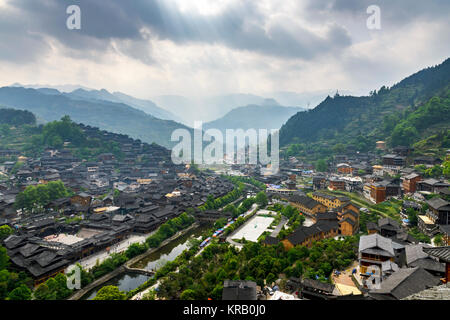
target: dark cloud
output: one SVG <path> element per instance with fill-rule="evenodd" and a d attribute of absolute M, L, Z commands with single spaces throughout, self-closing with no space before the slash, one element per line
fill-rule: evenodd
<path fill-rule="evenodd" d="M 416 0 L 329 0 L 308 0 L 307 9 L 311 15 L 322 13 L 335 16 L 341 14 L 349 14 L 362 17 L 367 17 L 366 11 L 369 6 L 376 5 L 380 7 L 382 17 L 383 21 L 391 25 L 404 25 L 415 22 L 421 19 L 448 19 L 448 15 L 450 10 L 450 1 L 446 0 L 434 0 L 430 1 Z"/>
<path fill-rule="evenodd" d="M 49 51 L 50 47 L 44 40 L 42 36 L 36 33 L 33 33 L 30 29 L 27 22 L 19 20 L 6 11 L 0 11 L 0 60 L 22 63 L 33 60 Z"/>
<path fill-rule="evenodd" d="M 245 0 L 233 2 L 216 14 L 206 15 L 193 12 L 183 12 L 170 0 L 136 0 L 132 1 L 116 0 L 47 0 L 43 1 L 27 0 L 9 0 L 8 5 L 15 10 L 0 13 L 0 49 L 0 59 L 16 62 L 32 61 L 50 50 L 47 39 L 56 39 L 65 49 L 64 53 L 73 57 L 93 60 L 101 58 L 99 54 L 110 50 L 116 50 L 123 54 L 148 64 L 153 63 L 151 52 L 151 38 L 173 41 L 178 44 L 195 43 L 204 44 L 220 44 L 236 50 L 250 51 L 269 56 L 310 60 L 326 54 L 337 56 L 339 52 L 352 44 L 352 38 L 344 19 L 334 19 L 340 15 L 358 17 L 361 21 L 361 28 L 365 28 L 365 22 L 367 18 L 366 8 L 371 4 L 380 5 L 382 12 L 383 31 L 389 32 L 389 28 L 385 28 L 386 24 L 393 26 L 404 25 L 420 19 L 434 21 L 443 18 L 448 25 L 448 14 L 450 7 L 450 0 L 425 1 L 415 0 L 308 0 L 307 5 L 299 15 L 315 24 L 326 26 L 325 32 L 320 34 L 294 23 L 286 24 L 282 21 L 268 21 L 267 13 L 261 11 L 256 0 Z M 82 23 L 82 30 L 67 30 L 66 25 L 66 8 L 74 3 L 81 7 Z M 8 46 L 12 39 L 17 39 L 12 45 Z"/>
<path fill-rule="evenodd" d="M 49 0 L 45 1 L 23 0 L 12 0 L 8 3 L 16 9 L 15 20 L 26 25 L 27 29 L 22 31 L 20 35 L 23 39 L 28 38 L 24 43 L 32 41 L 31 31 L 43 38 L 47 36 L 56 39 L 68 49 L 68 54 L 75 56 L 81 54 L 87 57 L 101 51 L 111 50 L 112 39 L 127 40 L 118 49 L 123 49 L 123 53 L 147 63 L 151 63 L 149 39 L 142 35 L 142 29 L 150 29 L 151 36 L 160 39 L 172 41 L 179 44 L 194 43 L 221 44 L 234 49 L 252 51 L 267 55 L 295 58 L 310 59 L 318 55 L 335 51 L 351 44 L 350 35 L 341 27 L 332 24 L 325 36 L 319 36 L 301 27 L 290 30 L 280 24 L 272 25 L 266 29 L 266 17 L 259 10 L 255 1 L 241 1 L 228 6 L 220 13 L 212 15 L 204 15 L 193 13 L 182 13 L 172 2 L 160 0 L 137 0 L 133 1 L 111 0 L 80 0 L 75 3 L 81 7 L 82 23 L 81 30 L 67 30 L 65 9 L 74 1 Z M 17 30 L 11 26 L 4 26 L 8 34 L 16 34 Z"/>

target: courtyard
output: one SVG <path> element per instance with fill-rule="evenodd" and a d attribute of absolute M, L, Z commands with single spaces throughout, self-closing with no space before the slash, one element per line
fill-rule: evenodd
<path fill-rule="evenodd" d="M 249 241 L 257 242 L 258 238 L 264 233 L 271 224 L 275 218 L 260 216 L 257 215 L 251 219 L 240 229 L 231 237 L 234 239 L 241 239 L 243 238 Z"/>

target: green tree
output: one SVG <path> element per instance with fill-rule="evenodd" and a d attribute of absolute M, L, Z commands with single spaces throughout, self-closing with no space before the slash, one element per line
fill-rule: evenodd
<path fill-rule="evenodd" d="M 411 124 L 405 121 L 403 121 L 397 125 L 394 129 L 391 137 L 393 146 L 401 145 L 408 146 L 412 144 L 417 138 L 419 134 L 416 128 L 410 125 Z"/>
<path fill-rule="evenodd" d="M 425 171 L 426 176 L 434 178 L 438 178 L 442 176 L 443 172 L 442 167 L 438 165 L 436 165 L 426 170 Z"/>
<path fill-rule="evenodd" d="M 328 165 L 326 161 L 322 159 L 320 159 L 316 161 L 315 165 L 316 171 L 321 172 L 326 172 L 328 169 Z"/>
<path fill-rule="evenodd" d="M 299 278 L 302 276 L 303 272 L 303 265 L 301 261 L 297 261 L 295 266 L 292 270 L 292 276 Z"/>
<path fill-rule="evenodd" d="M 413 226 L 417 226 L 418 222 L 417 212 L 413 209 L 412 208 L 408 208 L 407 207 L 406 212 L 408 216 L 409 223 Z"/>
<path fill-rule="evenodd" d="M 298 215 L 298 210 L 293 207 L 289 205 L 287 205 L 287 206 L 283 208 L 281 212 L 285 217 L 290 218 L 294 216 L 294 215 Z"/>
<path fill-rule="evenodd" d="M 5 247 L 0 246 L 0 270 L 6 269 L 8 267 L 9 263 L 9 256 L 7 255 L 7 251 Z"/>
<path fill-rule="evenodd" d="M 4 226 L 0 226 L 0 242 L 5 239 L 10 235 L 13 234 L 14 231 L 10 226 L 6 225 L 2 225 Z"/>
<path fill-rule="evenodd" d="M 143 244 L 138 243 L 134 243 L 128 247 L 125 253 L 128 259 L 130 259 L 141 254 L 145 252 L 148 248 L 145 243 Z"/>
<path fill-rule="evenodd" d="M 31 300 L 32 293 L 31 290 L 25 285 L 23 284 L 13 290 L 11 292 L 8 296 L 8 299 L 11 300 Z"/>
<path fill-rule="evenodd" d="M 443 244 L 443 238 L 441 234 L 437 234 L 439 235 L 436 235 L 434 239 L 434 243 L 438 246 L 442 246 Z"/>
<path fill-rule="evenodd" d="M 450 178 L 450 161 L 445 161 L 442 166 L 443 166 L 442 174 L 446 177 L 444 178 Z"/>
<path fill-rule="evenodd" d="M 268 199 L 266 194 L 264 194 L 266 193 L 262 191 L 258 193 L 257 192 L 256 198 L 256 202 L 260 207 L 264 207 L 267 206 L 268 202 Z"/>
<path fill-rule="evenodd" d="M 217 229 L 224 227 L 227 223 L 227 219 L 224 217 L 220 218 L 214 223 L 214 228 Z"/>
<path fill-rule="evenodd" d="M 335 145 L 332 149 L 334 153 L 339 154 L 343 153 L 345 150 L 345 146 L 341 143 L 339 143 Z"/>
<path fill-rule="evenodd" d="M 155 290 L 153 289 L 149 291 L 142 297 L 142 300 L 155 300 L 157 295 Z"/>
<path fill-rule="evenodd" d="M 232 204 L 228 204 L 228 206 L 227 204 L 223 210 L 224 212 L 229 213 L 233 216 L 231 217 L 236 217 L 238 214 L 237 208 Z"/>
<path fill-rule="evenodd" d="M 120 291 L 118 287 L 110 285 L 111 286 L 106 286 L 101 288 L 98 292 L 96 296 L 93 300 L 125 300 L 126 296 L 124 292 Z"/>
<path fill-rule="evenodd" d="M 33 294 L 35 299 L 40 300 L 56 300 L 56 293 L 54 290 L 53 292 L 51 291 L 46 283 L 41 283 L 36 289 Z"/>
<path fill-rule="evenodd" d="M 188 290 L 185 290 L 181 293 L 180 298 L 182 300 L 195 300 L 196 298 L 196 293 L 195 291 L 191 289 L 186 289 Z"/>
<path fill-rule="evenodd" d="M 211 294 L 211 298 L 215 300 L 221 300 L 223 291 L 223 285 L 219 283 L 219 284 L 216 285 Z"/>
<path fill-rule="evenodd" d="M 57 299 L 60 300 L 67 298 L 71 294 L 72 290 L 70 290 L 67 286 L 67 276 L 64 274 L 60 273 L 54 277 L 55 280 L 57 284 Z"/>
<path fill-rule="evenodd" d="M 267 277 L 266 278 L 266 282 L 269 286 L 270 285 L 277 280 L 277 278 L 273 273 L 269 273 Z"/>
<path fill-rule="evenodd" d="M 40 184 L 36 186 L 29 186 L 22 192 L 17 195 L 15 203 L 15 207 L 18 209 L 25 209 L 29 211 L 46 205 L 50 203 L 51 201 L 72 195 L 69 190 L 65 188 L 64 184 L 60 181 L 52 181 L 46 184 Z"/>

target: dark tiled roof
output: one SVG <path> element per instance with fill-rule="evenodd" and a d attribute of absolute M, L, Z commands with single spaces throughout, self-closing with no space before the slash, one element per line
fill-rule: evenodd
<path fill-rule="evenodd" d="M 301 226 L 297 228 L 294 232 L 287 237 L 287 240 L 295 246 L 302 243 L 307 239 L 313 236 L 322 232 L 327 232 L 333 229 L 339 229 L 338 221 L 320 220 L 317 223 L 309 227 Z"/>
<path fill-rule="evenodd" d="M 325 213 L 318 213 L 316 217 L 317 220 L 337 220 L 337 214 L 334 212 L 327 212 Z"/>
<path fill-rule="evenodd" d="M 437 285 L 441 282 L 439 279 L 433 276 L 428 272 L 422 268 L 408 268 L 406 269 L 399 269 L 381 283 L 381 289 L 370 290 L 369 294 L 376 299 L 402 299 L 413 294 Z"/>
<path fill-rule="evenodd" d="M 441 209 L 439 208 L 445 207 L 450 205 L 450 203 L 440 198 L 436 197 L 436 198 L 431 199 L 427 201 L 426 201 L 429 206 L 436 210 Z"/>
<path fill-rule="evenodd" d="M 445 264 L 437 261 L 430 258 L 423 258 L 417 260 L 410 264 L 410 267 L 420 267 L 428 271 L 432 271 L 436 272 L 445 273 Z"/>
<path fill-rule="evenodd" d="M 303 279 L 302 284 L 303 287 L 307 287 L 315 289 L 326 292 L 331 294 L 333 291 L 335 287 L 336 286 L 327 283 L 323 283 L 323 282 L 311 279 Z"/>
<path fill-rule="evenodd" d="M 420 176 L 420 175 L 416 173 L 412 173 L 408 175 L 404 177 L 404 178 L 408 180 L 416 178 Z"/>
<path fill-rule="evenodd" d="M 382 254 L 392 257 L 395 255 L 394 250 L 392 244 L 392 240 L 384 237 L 378 234 L 373 234 L 369 235 L 360 237 L 359 248 L 359 252 L 371 253 Z"/>
<path fill-rule="evenodd" d="M 351 219 L 347 217 L 347 218 L 344 219 L 340 221 L 340 224 L 346 222 L 353 226 L 355 226 L 356 222 Z"/>
<path fill-rule="evenodd" d="M 379 229 L 378 224 L 370 221 L 366 223 L 366 228 L 369 230 L 375 230 L 379 231 Z"/>
<path fill-rule="evenodd" d="M 225 280 L 223 289 L 222 300 L 256 300 L 256 283 L 252 281 L 245 281 L 239 280 L 233 281 L 229 280 Z"/>
<path fill-rule="evenodd" d="M 390 218 L 380 218 L 378 221 L 378 225 L 380 228 L 392 230 L 399 230 L 400 228 L 400 226 L 398 222 Z"/>
<path fill-rule="evenodd" d="M 264 239 L 263 244 L 270 245 L 277 245 L 279 243 L 279 239 L 275 238 L 277 237 L 268 236 Z"/>
<path fill-rule="evenodd" d="M 448 262 L 450 262 L 450 246 L 445 246 L 443 247 L 423 248 L 423 251 L 431 256 L 438 258 L 443 261 Z"/>
<path fill-rule="evenodd" d="M 447 235 L 450 235 L 450 225 L 439 225 L 439 230 L 443 233 Z"/>
<path fill-rule="evenodd" d="M 39 245 L 30 243 L 28 243 L 19 250 L 20 254 L 24 256 L 25 257 L 29 257 L 38 252 L 41 247 Z"/>
<path fill-rule="evenodd" d="M 343 213 L 343 215 L 349 214 L 356 218 L 360 217 L 359 216 L 358 213 L 353 210 L 349 209 L 350 210 L 345 210 Z"/>
<path fill-rule="evenodd" d="M 7 249 L 12 249 L 16 248 L 26 241 L 26 237 L 24 236 L 11 235 L 4 240 L 4 244 Z"/>
<path fill-rule="evenodd" d="M 300 204 L 309 209 L 312 209 L 317 206 L 323 204 L 321 204 L 313 199 L 306 196 L 298 195 L 293 195 L 289 197 L 289 200 L 295 203 L 296 203 Z"/>
<path fill-rule="evenodd" d="M 428 254 L 423 251 L 423 248 L 429 247 L 428 245 L 420 244 L 416 244 L 414 245 L 409 245 L 405 246 L 406 265 L 407 264 L 408 265 L 419 259 L 425 258 L 429 256 Z"/>

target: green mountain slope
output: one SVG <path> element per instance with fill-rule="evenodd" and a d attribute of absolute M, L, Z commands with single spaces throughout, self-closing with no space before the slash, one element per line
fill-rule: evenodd
<path fill-rule="evenodd" d="M 439 65 L 422 70 L 408 77 L 390 88 L 383 87 L 377 92 L 371 92 L 370 96 L 357 97 L 349 96 L 342 96 L 328 97 L 314 109 L 296 114 L 287 121 L 280 131 L 280 145 L 285 146 L 295 144 L 295 150 L 310 150 L 313 143 L 316 149 L 329 149 L 333 146 L 340 145 L 342 149 L 348 149 L 366 151 L 374 149 L 376 141 L 386 139 L 392 146 L 410 144 L 424 138 L 421 134 L 426 134 L 428 127 L 437 126 L 441 123 L 441 129 L 449 128 L 445 117 L 431 116 L 437 100 L 428 101 L 436 96 L 440 104 L 446 104 L 450 79 L 450 58 Z M 400 139 L 404 134 L 398 126 L 410 113 L 418 111 L 416 115 L 408 120 L 416 126 L 417 134 L 413 135 L 411 139 Z M 429 112 L 431 117 L 426 124 L 427 128 L 422 128 L 420 121 L 413 121 L 419 114 L 426 117 Z M 448 110 L 441 106 L 439 113 Z M 431 103 L 434 107 L 425 107 L 426 103 Z M 392 138 L 395 129 L 397 134 Z"/>
<path fill-rule="evenodd" d="M 0 149 L 15 150 L 22 151 L 26 156 L 38 158 L 46 148 L 67 149 L 71 151 L 77 158 L 95 161 L 98 155 L 104 153 L 113 153 L 117 160 L 122 161 L 126 155 L 122 152 L 121 143 L 133 143 L 137 141 L 125 135 L 106 133 L 98 128 L 90 128 L 86 131 L 86 126 L 73 122 L 68 116 L 64 116 L 61 120 L 50 122 L 44 125 L 36 125 L 36 119 L 34 115 L 28 111 L 3 108 L 0 107 Z M 146 150 L 152 149 L 158 153 L 168 155 L 170 151 L 156 144 L 145 144 L 144 142 L 143 147 Z M 1 158 L 2 161 L 9 160 L 16 160 L 16 156 Z"/>

